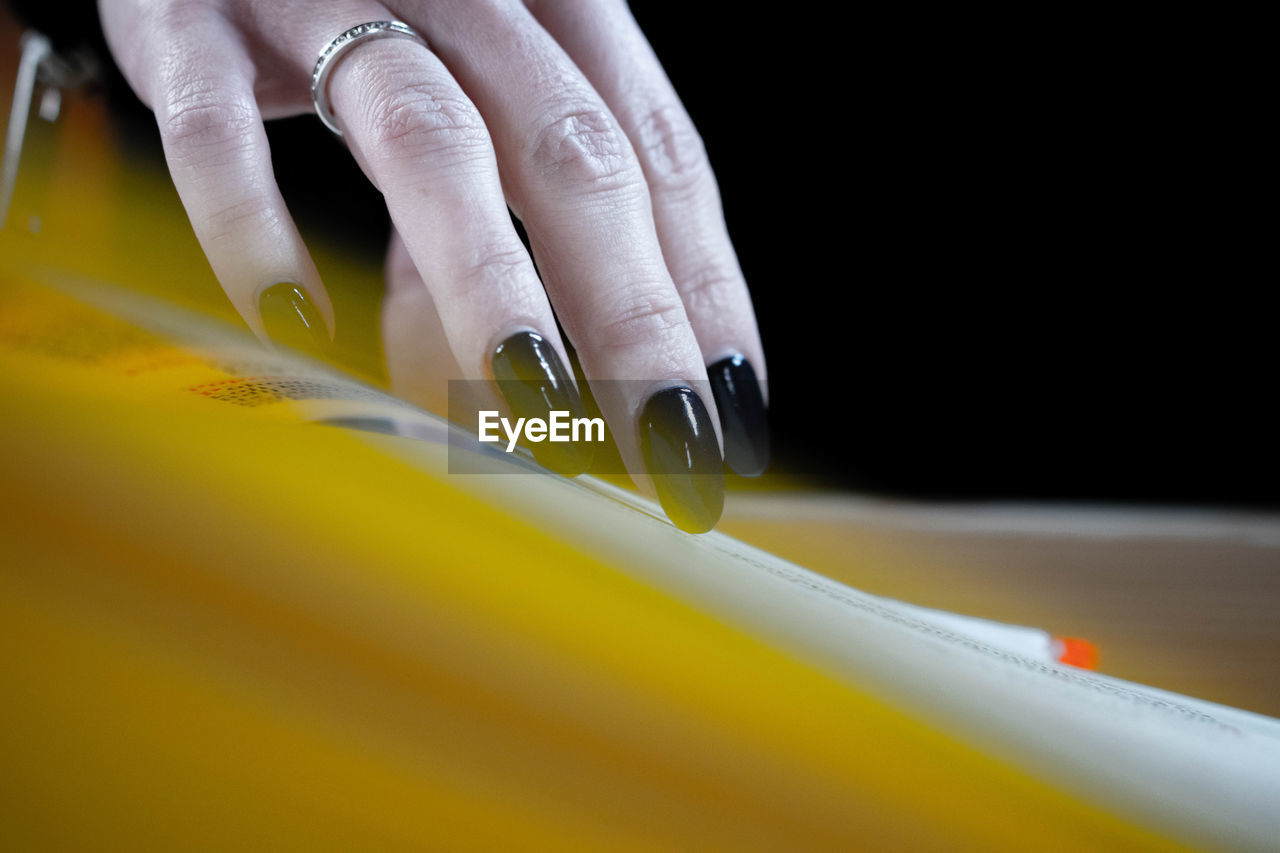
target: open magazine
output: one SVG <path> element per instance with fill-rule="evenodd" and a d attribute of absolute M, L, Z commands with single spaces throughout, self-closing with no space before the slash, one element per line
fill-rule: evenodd
<path fill-rule="evenodd" d="M 82 826 L 160 841 L 220 820 L 209 838 L 236 838 L 235 811 L 260 839 L 325 839 L 378 824 L 377 842 L 513 841 L 521 846 L 619 841 L 700 846 L 984 846 L 1160 847 L 1170 842 L 1217 848 L 1273 850 L 1280 841 L 1280 721 L 1066 666 L 1045 632 L 976 620 L 865 594 L 717 532 L 694 537 L 676 530 L 648 500 L 598 479 L 510 473 L 531 461 L 469 442 L 441 419 L 317 363 L 266 351 L 239 331 L 135 294 L 86 282 L 9 273 L 0 286 L 0 377 L 6 518 L 0 525 L 7 607 L 9 775 L 41 769 L 16 798 L 27 839 L 81 839 L 58 798 L 82 797 L 110 818 Z M 246 813 L 201 793 L 243 789 L 238 773 L 264 780 Z M 278 709 L 279 753 L 263 757 L 272 742 L 260 706 Z M 131 823 L 136 792 L 171 792 Z M 162 663 L 172 669 L 162 687 L 137 672 Z M 328 779 L 319 795 L 286 768 Z M 474 453 L 466 474 L 448 473 L 455 453 Z M 369 783 L 340 794 L 342 773 Z M 252 752 L 243 767 L 218 752 Z"/>

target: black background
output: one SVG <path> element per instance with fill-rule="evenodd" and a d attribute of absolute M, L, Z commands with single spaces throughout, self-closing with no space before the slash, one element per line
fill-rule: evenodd
<path fill-rule="evenodd" d="M 1274 264 L 1260 265 L 1262 225 L 1245 203 L 1253 173 L 1234 164 L 1248 156 L 1236 125 L 1214 107 L 1221 90 L 1201 41 L 1148 20 L 1073 18 L 1051 11 L 985 19 L 904 13 L 829 18 L 806 3 L 760 17 L 689 18 L 651 2 L 633 6 L 705 138 L 722 187 L 728 222 L 753 293 L 767 353 L 777 442 L 844 484 L 869 490 L 951 497 L 1022 497 L 1275 504 L 1275 313 L 1264 293 L 1274 288 Z"/>
<path fill-rule="evenodd" d="M 888 494 L 966 498 L 1034 498 L 1276 505 L 1274 442 L 1274 266 L 1262 263 L 1263 225 L 1239 199 L 1250 194 L 1237 126 L 1216 108 L 1199 75 L 1194 43 L 1163 50 L 1144 21 L 1064 19 L 1049 12 L 990 20 L 927 17 L 920 11 L 835 18 L 811 3 L 750 13 L 689 14 L 690 5 L 639 1 L 632 6 L 700 130 L 720 181 L 728 223 L 754 298 L 768 359 L 777 470 L 816 473 L 835 485 Z M 319 143 L 324 132 L 312 116 L 270 124 L 277 174 L 302 227 L 381 253 L 387 218 L 375 191 L 329 199 L 313 176 L 359 175 L 339 146 Z M 111 92 L 126 132 L 155 154 L 154 125 L 118 81 Z"/>

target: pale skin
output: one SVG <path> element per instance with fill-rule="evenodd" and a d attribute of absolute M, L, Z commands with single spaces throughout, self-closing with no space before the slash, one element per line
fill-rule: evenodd
<path fill-rule="evenodd" d="M 263 120 L 313 111 L 309 81 L 319 50 L 343 30 L 367 21 L 402 20 L 424 36 L 431 49 L 404 38 L 383 38 L 358 45 L 335 66 L 327 92 L 346 142 L 365 174 L 383 194 L 394 226 L 388 257 L 383 329 L 394 390 L 439 411 L 447 378 L 488 380 L 494 348 L 515 330 L 536 329 L 567 359 L 555 316 L 574 345 L 588 381 L 626 378 L 707 388 L 706 365 L 729 353 L 743 353 L 764 380 L 765 363 L 751 301 L 724 224 L 716 182 L 695 129 L 623 0 L 410 0 L 385 4 L 366 0 L 99 0 L 104 29 L 116 60 L 134 90 L 156 114 L 170 172 L 213 271 L 249 327 L 264 336 L 257 297 L 274 282 L 293 281 L 306 291 L 331 331 L 338 319 L 274 179 Z M 631 474 L 643 490 L 653 490 L 640 457 L 635 422 L 649 392 L 643 383 L 621 383 L 598 399 Z M 509 207 L 526 226 L 542 281 L 510 221 Z M 701 394 L 715 422 L 715 400 Z"/>

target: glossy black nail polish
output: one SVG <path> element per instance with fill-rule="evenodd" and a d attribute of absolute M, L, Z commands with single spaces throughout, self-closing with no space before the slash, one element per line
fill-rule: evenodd
<path fill-rule="evenodd" d="M 292 282 L 282 282 L 265 289 L 259 297 L 259 307 L 265 331 L 270 339 L 276 344 L 298 350 L 313 357 L 323 359 L 329 354 L 331 346 L 323 319 L 302 288 Z"/>
<path fill-rule="evenodd" d="M 692 533 L 708 532 L 719 519 L 723 509 L 724 478 L 721 455 L 709 413 L 698 394 L 685 385 L 665 389 L 654 394 L 645 405 L 640 417 L 640 439 L 643 458 L 648 471 L 652 477 L 663 509 L 678 528 Z"/>
<path fill-rule="evenodd" d="M 569 411 L 569 418 L 586 418 L 586 410 L 568 372 L 554 347 L 537 332 L 523 331 L 509 337 L 496 348 L 491 363 L 494 376 L 513 415 L 519 418 L 538 418 L 547 420 L 551 411 Z M 589 469 L 594 453 L 594 446 L 590 441 L 556 442 L 546 440 L 529 445 L 539 464 L 565 476 L 575 476 Z"/>
<path fill-rule="evenodd" d="M 767 468 L 770 456 L 770 434 L 766 407 L 754 369 L 744 356 L 738 354 L 720 360 L 707 368 L 721 424 L 725 450 L 725 461 L 732 470 L 743 477 L 757 477 Z"/>

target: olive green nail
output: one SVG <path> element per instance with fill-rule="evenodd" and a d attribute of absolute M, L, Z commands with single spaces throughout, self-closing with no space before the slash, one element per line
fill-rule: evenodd
<path fill-rule="evenodd" d="M 494 376 L 508 405 L 517 417 L 547 419 L 552 411 L 566 411 L 573 418 L 585 418 L 587 413 L 567 370 L 554 347 L 541 335 L 532 331 L 521 331 L 504 340 L 495 350 L 491 363 Z M 594 454 L 594 447 L 588 440 L 563 443 L 542 442 L 532 445 L 533 453 L 540 464 L 565 476 L 575 476 L 583 473 L 590 467 Z"/>
<path fill-rule="evenodd" d="M 723 511 L 724 481 L 722 457 L 710 416 L 700 396 L 688 386 L 676 386 L 657 392 L 646 403 L 640 416 L 640 438 L 642 455 L 647 469 L 652 478 L 663 509 L 678 528 L 692 533 L 703 533 L 713 528 Z"/>
<path fill-rule="evenodd" d="M 299 286 L 290 282 L 281 282 L 264 289 L 259 298 L 259 307 L 265 332 L 272 342 L 278 345 L 294 349 L 316 358 L 324 359 L 329 354 L 331 345 L 323 319 L 315 306 Z"/>

